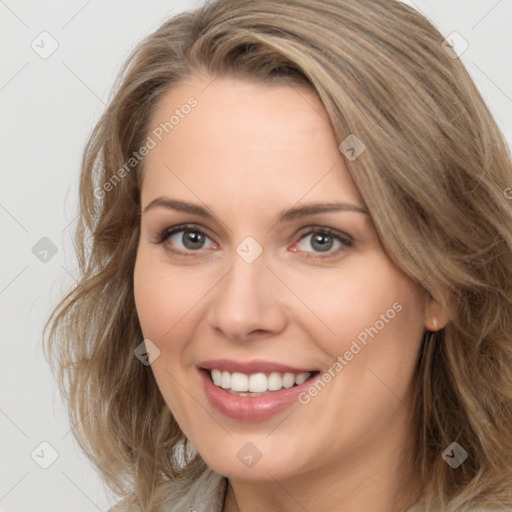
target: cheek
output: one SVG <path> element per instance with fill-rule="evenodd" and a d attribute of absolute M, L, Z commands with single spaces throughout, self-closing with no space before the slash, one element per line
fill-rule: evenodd
<path fill-rule="evenodd" d="M 143 251 L 139 251 L 136 262 L 134 272 L 134 295 L 137 312 L 140 324 L 145 338 L 154 339 L 158 339 L 165 330 L 170 328 L 172 319 L 169 316 L 169 312 L 174 310 L 173 297 L 175 296 L 166 292 L 167 286 L 166 280 L 159 276 L 158 267 L 149 263 L 151 263 Z"/>
<path fill-rule="evenodd" d="M 335 275 L 331 272 L 327 281 L 317 280 L 315 288 L 305 279 L 301 284 L 304 300 L 315 314 L 315 330 L 324 341 L 324 348 L 333 359 L 351 347 L 353 341 L 357 341 L 363 348 L 375 340 L 382 341 L 381 348 L 398 350 L 404 342 L 420 340 L 424 331 L 422 294 L 418 286 L 380 254 L 357 266 Z"/>
<path fill-rule="evenodd" d="M 166 345 L 165 340 L 171 338 L 177 338 L 176 329 L 183 329 L 201 307 L 201 299 L 207 292 L 209 288 L 208 283 L 202 276 L 197 275 L 191 268 L 181 267 L 173 267 L 165 262 L 162 258 L 141 247 L 137 258 L 134 271 L 134 292 L 135 302 L 140 324 L 145 337 L 156 340 L 160 344 Z"/>
<path fill-rule="evenodd" d="M 197 322 L 195 316 L 198 303 L 198 294 L 197 285 L 192 287 L 181 269 L 173 269 L 159 258 L 155 258 L 153 254 L 143 249 L 138 253 L 134 271 L 134 293 L 136 308 L 144 339 L 151 339 L 158 347 L 161 352 L 151 365 L 152 370 L 158 386 L 163 397 L 182 429 L 186 432 L 184 426 L 193 423 L 190 419 L 193 415 L 193 404 L 179 382 L 185 379 L 182 363 L 187 359 L 183 354 Z"/>
<path fill-rule="evenodd" d="M 311 278 L 303 277 L 296 288 L 299 295 L 319 320 L 319 327 L 323 322 L 326 334 L 329 331 L 339 339 L 352 338 L 377 322 L 378 328 L 383 322 L 399 324 L 404 317 L 415 313 L 415 320 L 420 318 L 421 306 L 414 282 L 381 257 L 370 259 L 355 266 L 345 268 L 339 272 L 327 272 L 323 278 L 320 274 L 315 277 L 313 286 Z"/>

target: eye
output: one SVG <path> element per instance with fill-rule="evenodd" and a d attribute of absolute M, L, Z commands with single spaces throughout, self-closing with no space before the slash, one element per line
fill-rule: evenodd
<path fill-rule="evenodd" d="M 159 244 L 165 244 L 165 248 L 171 252 L 187 256 L 191 256 L 195 253 L 199 253 L 202 249 L 210 249 L 218 247 L 215 243 L 203 230 L 194 225 L 182 225 L 164 229 L 158 236 L 154 243 Z M 316 254 L 326 253 L 327 257 L 336 255 L 352 245 L 352 240 L 350 236 L 336 230 L 330 228 L 320 227 L 316 227 L 302 234 L 298 242 L 292 247 L 291 251 L 295 252 L 318 253 Z"/>
<path fill-rule="evenodd" d="M 329 256 L 337 254 L 352 245 L 352 240 L 348 235 L 329 228 L 322 228 L 318 227 L 305 233 L 296 244 L 300 251 L 307 252 L 324 253 L 328 253 Z M 292 249 L 293 251 L 297 251 L 297 249 Z"/>
<path fill-rule="evenodd" d="M 173 252 L 187 254 L 188 251 L 197 252 L 202 249 L 208 249 L 216 246 L 215 244 L 205 232 L 195 226 L 187 225 L 183 225 L 165 229 L 158 237 L 156 243 L 162 244 L 167 241 L 166 248 Z"/>

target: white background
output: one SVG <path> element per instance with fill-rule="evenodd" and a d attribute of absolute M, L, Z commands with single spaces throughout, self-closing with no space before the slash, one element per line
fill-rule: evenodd
<path fill-rule="evenodd" d="M 75 268 L 71 237 L 75 224 L 79 169 L 82 152 L 87 137 L 106 104 L 117 70 L 135 44 L 160 25 L 163 20 L 182 10 L 197 7 L 201 0 L 138 1 L 130 0 L 28 1 L 0 0 L 0 38 L 1 58 L 0 91 L 1 166 L 0 219 L 2 234 L 0 278 L 1 343 L 0 446 L 0 511 L 74 512 L 105 511 L 116 501 L 104 487 L 94 469 L 77 447 L 54 381 L 41 350 L 42 328 L 52 308 L 72 282 Z M 456 30 L 470 45 L 461 57 L 496 117 L 508 140 L 512 145 L 512 0 L 415 0 L 406 2 L 421 10 L 446 36 Z M 59 455 L 49 469 L 42 469 L 30 456 L 43 441 L 50 443 Z M 58 48 L 48 59 L 42 59 L 30 46 L 44 30 L 58 42 Z M 39 261 L 31 249 L 43 237 L 50 238 L 58 252 L 46 262 Z M 40 462 L 49 461 L 50 448 L 44 446 L 36 451 Z"/>

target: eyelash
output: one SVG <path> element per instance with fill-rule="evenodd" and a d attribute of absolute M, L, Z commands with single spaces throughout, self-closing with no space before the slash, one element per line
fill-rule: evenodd
<path fill-rule="evenodd" d="M 316 226 L 308 226 L 302 229 L 308 229 L 308 231 L 302 231 L 299 235 L 297 243 L 310 235 L 321 234 L 330 236 L 342 244 L 337 250 L 324 252 L 328 256 L 306 256 L 314 259 L 334 257 L 340 252 L 352 246 L 352 239 L 347 235 L 331 228 Z M 191 231 L 201 234 L 211 240 L 207 233 L 196 225 L 192 224 L 184 224 L 170 228 L 166 228 L 159 233 L 154 243 L 160 245 L 162 244 L 173 235 L 180 232 Z M 169 247 L 165 247 L 167 251 L 187 257 L 197 256 L 201 249 L 196 251 L 190 250 L 186 252 Z M 322 254 L 320 251 L 315 254 Z"/>

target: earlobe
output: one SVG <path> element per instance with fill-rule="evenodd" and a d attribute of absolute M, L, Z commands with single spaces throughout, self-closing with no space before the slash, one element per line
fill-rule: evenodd
<path fill-rule="evenodd" d="M 448 321 L 448 318 L 443 308 L 433 297 L 429 296 L 426 306 L 425 311 L 425 328 L 429 331 L 436 332 L 445 327 Z"/>

